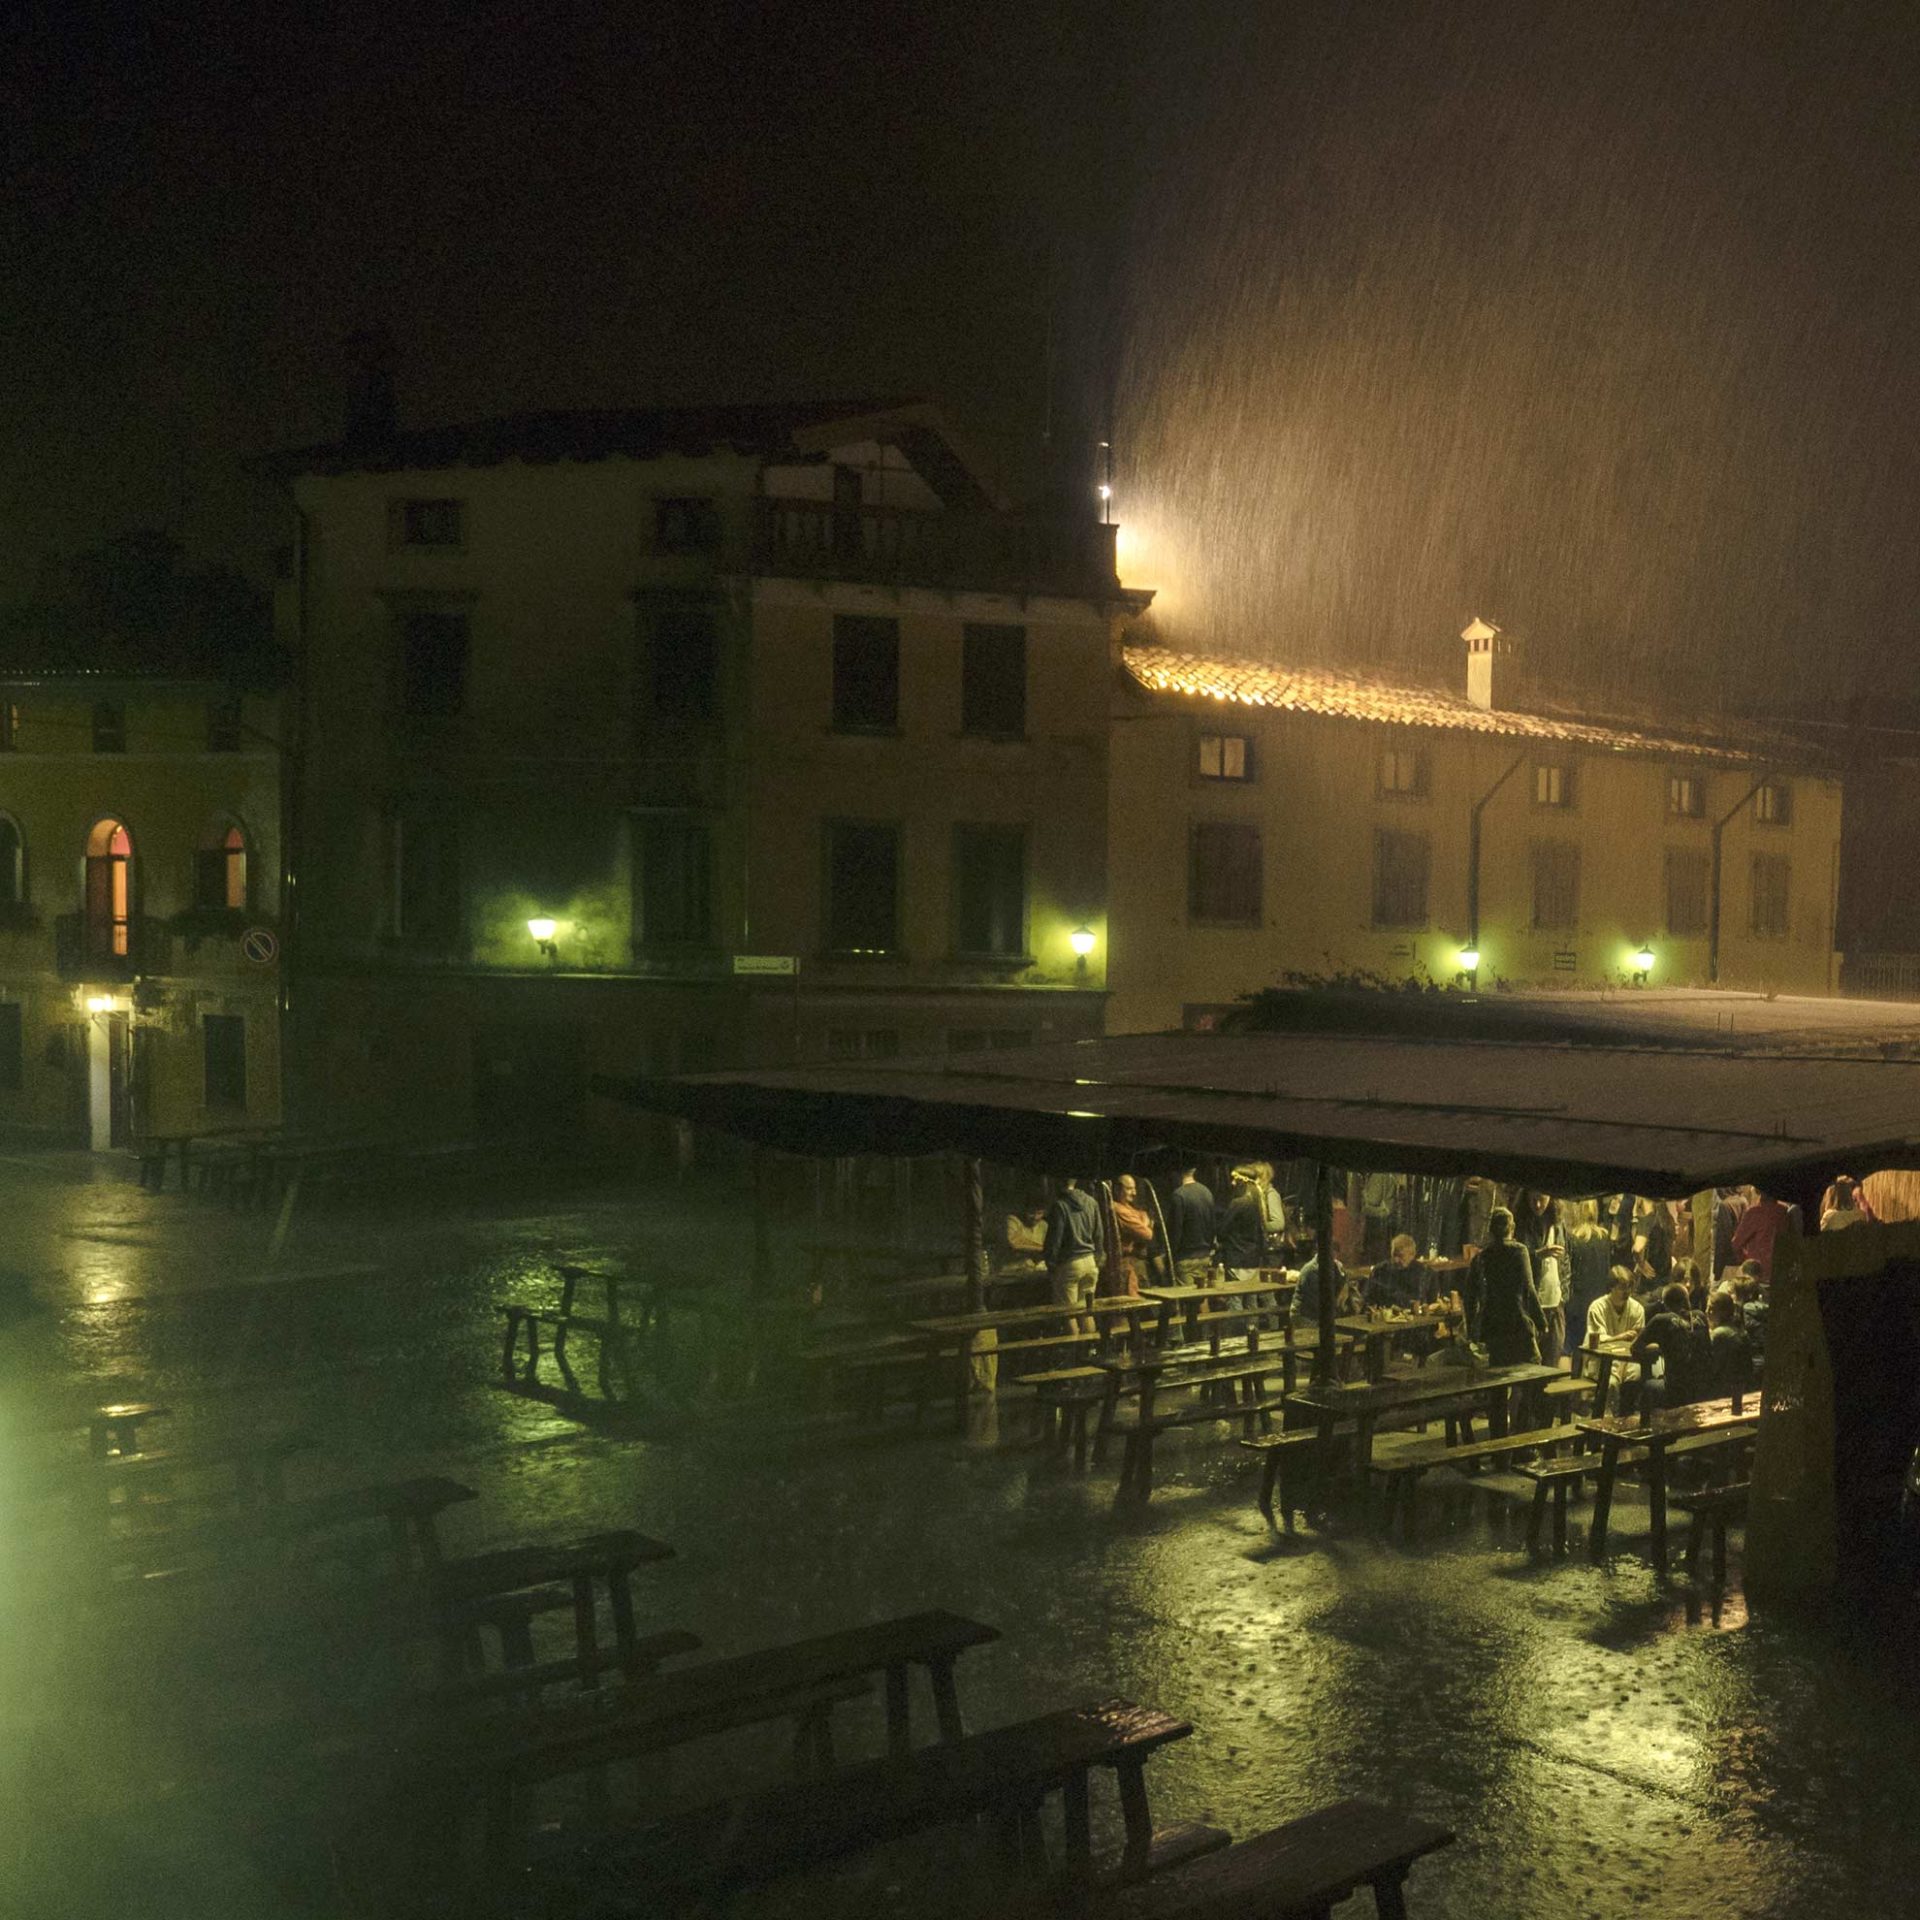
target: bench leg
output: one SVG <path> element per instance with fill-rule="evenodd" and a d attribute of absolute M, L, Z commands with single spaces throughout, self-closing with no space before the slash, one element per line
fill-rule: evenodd
<path fill-rule="evenodd" d="M 956 1743 L 964 1738 L 964 1725 L 954 1682 L 952 1659 L 940 1659 L 929 1662 L 929 1675 L 940 1737 L 943 1743 Z"/>
<path fill-rule="evenodd" d="M 1147 1872 L 1151 1861 L 1153 1832 L 1151 1815 L 1144 1775 L 1144 1757 L 1135 1755 L 1120 1758 L 1116 1770 L 1126 1836 L 1122 1860 L 1122 1876 L 1129 1879 L 1139 1878 Z"/>
<path fill-rule="evenodd" d="M 1080 1399 L 1073 1404 L 1070 1413 L 1073 1447 L 1073 1463 L 1076 1471 L 1084 1471 L 1087 1465 L 1089 1445 L 1088 1420 L 1091 1409 L 1088 1400 Z"/>
<path fill-rule="evenodd" d="M 1543 1525 L 1550 1488 L 1546 1481 L 1536 1481 L 1526 1529 L 1525 1544 L 1530 1554 L 1537 1554 L 1540 1548 Z"/>
<path fill-rule="evenodd" d="M 888 1748 L 891 1755 L 904 1756 L 910 1751 L 910 1712 L 907 1685 L 907 1671 L 902 1664 L 887 1667 L 885 1678 L 885 1698 Z"/>
<path fill-rule="evenodd" d="M 1554 1546 L 1556 1554 L 1564 1554 L 1567 1549 L 1567 1503 L 1570 1490 L 1569 1483 L 1563 1480 L 1554 1485 Z"/>
<path fill-rule="evenodd" d="M 502 1350 L 502 1362 L 503 1376 L 508 1386 L 517 1385 L 515 1367 L 515 1353 L 518 1340 L 520 1317 L 517 1313 L 509 1313 L 505 1318 L 505 1331 Z"/>
<path fill-rule="evenodd" d="M 1258 1507 L 1269 1527 L 1274 1526 L 1274 1494 L 1282 1456 L 1277 1448 L 1269 1453 L 1263 1465 L 1262 1479 L 1258 1496 Z M 1289 1510 L 1288 1519 L 1290 1524 L 1292 1515 Z"/>
<path fill-rule="evenodd" d="M 1407 1909 L 1404 1896 L 1405 1871 L 1384 1875 L 1372 1883 L 1379 1920 L 1407 1920 Z"/>

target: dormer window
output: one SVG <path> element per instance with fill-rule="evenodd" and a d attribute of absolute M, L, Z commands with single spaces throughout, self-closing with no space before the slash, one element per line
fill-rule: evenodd
<path fill-rule="evenodd" d="M 1251 739 L 1245 735 L 1204 733 L 1198 739 L 1198 773 L 1201 779 L 1234 782 L 1250 781 L 1253 777 L 1253 754 Z"/>
<path fill-rule="evenodd" d="M 1573 766 L 1558 762 L 1542 762 L 1535 765 L 1533 772 L 1533 797 L 1535 806 L 1545 809 L 1571 809 L 1575 803 L 1575 780 Z"/>
<path fill-rule="evenodd" d="M 1382 797 L 1397 799 L 1420 799 L 1426 797 L 1429 785 L 1428 757 L 1424 749 L 1414 746 L 1397 746 L 1382 749 L 1378 762 L 1378 791 Z"/>
<path fill-rule="evenodd" d="M 1697 775 L 1676 773 L 1669 775 L 1667 785 L 1667 811 L 1671 817 L 1695 820 L 1704 815 L 1705 797 L 1704 781 Z"/>
<path fill-rule="evenodd" d="M 1786 782 L 1768 782 L 1758 788 L 1753 797 L 1753 818 L 1757 824 L 1784 827 L 1792 823 L 1792 789 Z"/>

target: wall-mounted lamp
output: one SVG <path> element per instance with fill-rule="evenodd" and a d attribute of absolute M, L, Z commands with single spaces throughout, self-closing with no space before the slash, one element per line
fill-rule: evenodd
<path fill-rule="evenodd" d="M 1075 929 L 1069 936 L 1069 944 L 1078 961 L 1083 963 L 1091 954 L 1096 943 L 1096 936 L 1090 928 L 1084 925 Z"/>
<path fill-rule="evenodd" d="M 536 916 L 526 922 L 529 935 L 534 939 L 543 955 L 551 962 L 557 961 L 557 946 L 556 941 L 557 923 L 552 917 Z"/>
<path fill-rule="evenodd" d="M 1654 967 L 1656 956 L 1650 946 L 1642 945 L 1630 954 L 1630 964 L 1638 983 L 1643 983 Z"/>
<path fill-rule="evenodd" d="M 1457 963 L 1460 971 L 1470 974 L 1477 973 L 1482 955 L 1476 946 L 1464 946 L 1457 953 Z"/>
<path fill-rule="evenodd" d="M 88 997 L 85 1004 L 89 1013 L 95 1014 L 108 1013 L 114 1010 L 115 1001 L 111 995 L 94 995 Z"/>

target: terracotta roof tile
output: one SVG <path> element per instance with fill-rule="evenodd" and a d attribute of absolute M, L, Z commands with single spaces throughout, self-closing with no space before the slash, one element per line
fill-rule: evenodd
<path fill-rule="evenodd" d="M 1807 762 L 1810 753 L 1784 736 L 1758 729 L 1716 736 L 1661 732 L 1632 726 L 1506 709 L 1483 710 L 1458 695 L 1328 669 L 1277 665 L 1246 659 L 1195 655 L 1161 647 L 1130 645 L 1122 649 L 1125 668 L 1148 691 L 1211 699 L 1240 705 L 1402 727 L 1473 733 L 1579 746 L 1601 751 L 1656 754 L 1726 765 L 1751 765 L 1761 759 Z"/>

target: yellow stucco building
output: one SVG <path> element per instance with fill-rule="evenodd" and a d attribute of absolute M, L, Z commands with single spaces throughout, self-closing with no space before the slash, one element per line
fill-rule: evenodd
<path fill-rule="evenodd" d="M 878 1057 L 1098 1033 L 1105 985 L 1108 686 L 1115 621 L 1145 603 L 1115 580 L 1112 529 L 1093 518 L 1016 515 L 929 408 L 761 408 L 536 416 L 422 433 L 376 430 L 279 461 L 299 514 L 299 559 L 279 609 L 285 642 L 300 662 L 302 762 L 294 1014 L 307 1110 L 342 1123 L 379 1115 L 453 1134 L 627 1118 L 586 1091 L 591 1075 L 681 1071 L 753 1061 Z"/>
<path fill-rule="evenodd" d="M 1505 709 L 1496 700 L 1495 630 L 1478 621 L 1467 630 L 1462 693 L 1451 694 L 1337 673 L 1200 657 L 1142 644 L 1121 647 L 1112 753 L 1110 1031 L 1207 1025 L 1240 996 L 1297 973 L 1520 985 L 1695 984 L 1821 995 L 1838 989 L 1834 923 L 1842 807 L 1839 783 L 1787 739 L 1728 731 L 1714 737 Z"/>
<path fill-rule="evenodd" d="M 278 699 L 189 680 L 0 671 L 0 1136 L 49 1144 L 127 1146 L 152 1133 L 191 1133 L 268 1124 L 280 1117 L 278 929 L 281 837 Z"/>

